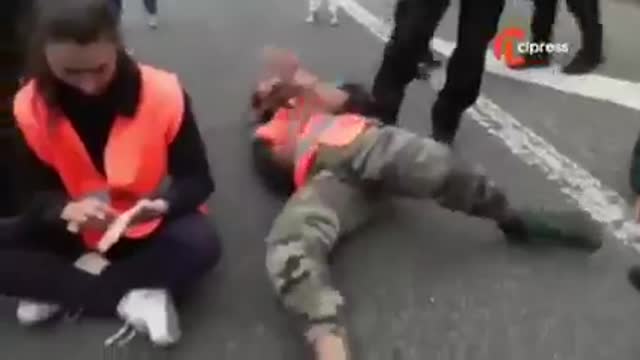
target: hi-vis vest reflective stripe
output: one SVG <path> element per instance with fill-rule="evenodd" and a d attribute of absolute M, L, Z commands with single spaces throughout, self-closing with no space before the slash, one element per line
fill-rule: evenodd
<path fill-rule="evenodd" d="M 184 100 L 181 84 L 175 75 L 140 64 L 142 78 L 139 104 L 135 116 L 129 118 L 118 116 L 111 130 L 104 155 L 105 177 L 96 169 L 81 140 L 64 114 L 48 109 L 33 80 L 26 84 L 17 94 L 13 103 L 17 123 L 30 147 L 41 160 L 52 167 L 61 178 L 69 196 L 75 200 L 91 196 L 96 196 L 108 201 L 115 210 L 122 213 L 133 206 L 137 201 L 158 191 L 167 179 L 167 162 L 169 145 L 174 139 L 183 122 Z M 130 227 L 124 236 L 132 239 L 143 238 L 158 227 L 162 218 Z M 102 234 L 95 231 L 86 231 L 82 234 L 86 245 L 90 248 L 95 248 Z"/>
<path fill-rule="evenodd" d="M 305 126 L 296 143 L 296 154 L 294 174 L 294 184 L 299 188 L 305 184 L 316 157 L 319 145 L 325 145 L 335 147 L 345 146 L 350 144 L 366 129 L 369 124 L 368 120 L 363 116 L 355 114 L 332 115 L 324 114 L 319 114 L 311 117 Z"/>
<path fill-rule="evenodd" d="M 295 150 L 295 157 L 294 180 L 296 187 L 302 186 L 305 182 L 314 162 L 318 147 L 321 144 L 332 146 L 342 146 L 347 145 L 360 135 L 369 124 L 368 120 L 360 115 L 354 114 L 331 115 L 327 114 L 314 114 L 305 124 L 303 119 L 296 118 L 296 109 L 282 108 L 277 111 L 269 122 L 258 127 L 255 132 L 256 137 L 268 140 L 277 146 L 286 146 L 288 142 L 295 140 L 296 144 L 291 144 Z"/>

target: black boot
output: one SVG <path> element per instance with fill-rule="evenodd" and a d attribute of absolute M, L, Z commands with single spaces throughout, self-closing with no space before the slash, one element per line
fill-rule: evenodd
<path fill-rule="evenodd" d="M 453 106 L 445 104 L 445 101 L 438 99 L 432 109 L 432 138 L 437 141 L 447 145 L 452 145 L 455 139 L 456 134 L 460 124 L 462 113 L 451 110 Z"/>
<path fill-rule="evenodd" d="M 505 220 L 499 224 L 500 229 L 504 232 L 509 242 L 516 244 L 526 244 L 557 245 L 580 249 L 591 252 L 598 250 L 602 246 L 603 228 L 584 213 L 576 211 L 544 211 L 520 210 L 515 212 Z"/>
<path fill-rule="evenodd" d="M 544 52 L 543 53 L 531 54 L 526 54 L 523 56 L 524 62 L 520 64 L 514 65 L 510 65 L 509 68 L 515 70 L 521 70 L 525 69 L 534 68 L 546 67 L 550 65 L 550 57 L 548 53 Z"/>
<path fill-rule="evenodd" d="M 602 46 L 603 48 L 603 36 L 602 25 L 598 25 L 594 30 L 583 30 L 582 43 L 582 47 L 568 65 L 563 68 L 563 73 L 571 75 L 577 75 L 589 73 L 595 70 L 603 61 Z"/>

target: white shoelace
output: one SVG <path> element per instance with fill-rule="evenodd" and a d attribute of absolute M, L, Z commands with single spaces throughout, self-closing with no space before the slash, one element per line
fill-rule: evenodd
<path fill-rule="evenodd" d="M 109 347 L 114 345 L 118 347 L 122 347 L 129 343 L 137 334 L 135 327 L 128 323 L 125 323 L 117 332 L 105 340 L 104 345 L 105 347 Z"/>

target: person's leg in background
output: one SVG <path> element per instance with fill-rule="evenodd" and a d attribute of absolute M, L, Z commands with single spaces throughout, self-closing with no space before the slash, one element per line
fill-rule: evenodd
<path fill-rule="evenodd" d="M 275 220 L 267 239 L 266 265 L 269 277 L 280 301 L 305 336 L 309 344 L 315 351 L 317 360 L 341 360 L 350 359 L 351 352 L 342 315 L 344 300 L 332 282 L 327 257 L 341 237 L 362 225 L 370 218 L 376 199 L 355 186 L 343 182 L 330 172 L 324 170 L 310 180 L 308 184 L 293 195 Z"/>
<path fill-rule="evenodd" d="M 323 0 L 308 0 L 308 15 L 306 19 L 307 24 L 308 23 L 315 23 L 318 19 L 318 11 L 321 5 Z"/>
<path fill-rule="evenodd" d="M 584 74 L 592 71 L 603 62 L 603 27 L 600 18 L 599 0 L 567 0 L 567 4 L 569 9 L 574 15 L 581 31 L 581 48 L 569 64 L 563 68 L 563 72 L 570 74 Z"/>
<path fill-rule="evenodd" d="M 148 26 L 153 29 L 157 28 L 158 24 L 157 11 L 158 13 L 157 6 L 157 0 L 143 0 L 143 3 L 146 11 L 148 15 Z"/>
<path fill-rule="evenodd" d="M 447 65 L 446 81 L 443 88 L 439 93 L 437 99 L 432 108 L 432 135 L 435 140 L 448 144 L 452 144 L 457 133 L 463 112 L 469 108 L 476 101 L 479 94 L 485 67 L 485 60 L 487 47 L 497 31 L 498 25 L 504 6 L 504 0 L 488 0 L 480 2 L 473 0 L 461 0 L 458 26 L 457 45 Z"/>
<path fill-rule="evenodd" d="M 323 1 L 327 1 L 329 13 L 331 17 L 330 19 L 330 23 L 333 27 L 339 25 L 338 13 L 340 5 L 340 0 L 308 0 L 308 15 L 306 19 L 306 23 L 315 23 L 318 19 L 318 12 L 323 3 Z"/>
<path fill-rule="evenodd" d="M 533 0 L 534 5 L 531 24 L 532 42 L 537 43 L 550 43 L 553 37 L 553 27 L 556 19 L 558 2 L 557 0 Z M 510 67 L 513 69 L 524 69 L 534 67 L 542 67 L 550 65 L 550 54 L 546 52 L 541 52 L 534 54 L 526 54 L 523 56 L 525 60 L 522 64 Z"/>
<path fill-rule="evenodd" d="M 401 0 L 396 5 L 396 10 L 394 14 L 394 21 L 395 25 L 390 39 L 385 46 L 382 62 L 374 80 L 372 93 L 378 108 L 378 117 L 386 124 L 396 124 L 407 86 L 417 75 L 419 62 L 428 50 L 428 43 L 427 39 L 431 39 L 439 22 L 449 5 L 449 0 Z"/>
<path fill-rule="evenodd" d="M 338 13 L 340 4 L 340 0 L 327 0 L 328 2 L 328 9 L 331 17 L 330 20 L 330 25 L 335 26 L 339 25 Z"/>

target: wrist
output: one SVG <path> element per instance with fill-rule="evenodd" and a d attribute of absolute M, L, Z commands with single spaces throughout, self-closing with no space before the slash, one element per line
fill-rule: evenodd
<path fill-rule="evenodd" d="M 154 200 L 156 207 L 157 211 L 162 215 L 166 215 L 169 212 L 170 204 L 168 200 L 161 198 L 159 198 Z"/>

